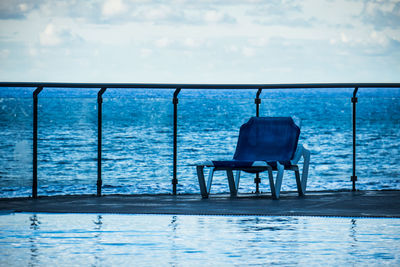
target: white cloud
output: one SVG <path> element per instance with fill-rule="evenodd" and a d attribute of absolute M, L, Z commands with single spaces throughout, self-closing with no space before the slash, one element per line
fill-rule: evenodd
<path fill-rule="evenodd" d="M 33 48 L 29 48 L 28 52 L 30 56 L 34 57 L 38 55 L 38 53 L 37 49 Z"/>
<path fill-rule="evenodd" d="M 7 49 L 4 49 L 0 50 L 0 58 L 4 59 L 8 57 L 10 53 L 11 52 Z"/>
<path fill-rule="evenodd" d="M 269 40 L 267 38 L 263 37 L 259 38 L 258 38 L 252 42 L 253 45 L 259 47 L 263 47 L 267 45 Z"/>
<path fill-rule="evenodd" d="M 144 48 L 140 50 L 140 53 L 141 57 L 149 57 L 153 52 L 152 50 L 147 48 Z"/>
<path fill-rule="evenodd" d="M 192 48 L 196 48 L 201 46 L 204 42 L 203 40 L 191 38 L 189 37 L 184 39 L 183 44 L 185 47 Z"/>
<path fill-rule="evenodd" d="M 42 4 L 40 0 L 34 1 L 12 0 L 1 0 L 0 3 L 0 19 L 24 19 L 28 13 L 36 8 L 38 4 Z"/>
<path fill-rule="evenodd" d="M 342 32 L 341 35 L 341 41 L 344 43 L 348 43 L 349 41 L 349 39 L 346 34 Z"/>
<path fill-rule="evenodd" d="M 160 48 L 162 48 L 170 46 L 173 42 L 172 40 L 166 37 L 159 39 L 155 41 L 155 45 Z"/>
<path fill-rule="evenodd" d="M 218 9 L 215 9 L 212 4 L 199 1 L 184 1 L 180 3 L 176 1 L 158 1 L 153 3 L 143 4 L 143 3 L 130 6 L 131 10 L 131 20 L 138 21 L 144 21 L 159 25 L 164 24 L 191 25 L 218 24 L 235 23 L 236 19 L 224 11 L 224 7 L 231 5 L 228 2 L 222 5 L 218 5 Z"/>
<path fill-rule="evenodd" d="M 196 43 L 194 39 L 190 38 L 186 38 L 183 43 L 185 46 L 190 47 L 195 47 L 196 45 Z"/>
<path fill-rule="evenodd" d="M 25 3 L 20 3 L 22 4 L 18 4 L 20 5 L 18 6 L 21 12 L 26 12 L 28 9 L 28 5 Z"/>
<path fill-rule="evenodd" d="M 42 46 L 56 46 L 77 41 L 81 41 L 82 39 L 77 35 L 73 35 L 70 30 L 63 27 L 58 26 L 53 23 L 48 23 L 45 28 L 39 35 L 39 41 Z"/>
<path fill-rule="evenodd" d="M 51 23 L 47 25 L 43 32 L 41 32 L 39 37 L 40 39 L 40 44 L 46 46 L 52 46 L 59 45 L 61 42 L 60 31 L 56 29 L 55 25 Z"/>
<path fill-rule="evenodd" d="M 389 42 L 388 37 L 380 33 L 378 33 L 375 31 L 373 31 L 370 35 L 372 43 L 373 42 L 378 43 L 378 44 L 383 46 L 388 44 Z"/>
<path fill-rule="evenodd" d="M 255 49 L 250 47 L 246 47 L 248 46 L 242 48 L 242 52 L 244 56 L 249 57 L 255 56 Z"/>
<path fill-rule="evenodd" d="M 215 10 L 211 10 L 206 12 L 205 12 L 204 16 L 204 20 L 209 23 L 216 23 L 220 22 L 224 20 L 225 14 L 221 12 Z"/>
<path fill-rule="evenodd" d="M 235 45 L 230 45 L 225 47 L 225 51 L 229 53 L 233 53 L 238 52 L 239 48 Z"/>
<path fill-rule="evenodd" d="M 107 17 L 114 16 L 123 13 L 125 10 L 125 6 L 122 0 L 106 0 L 104 3 L 103 7 L 102 5 L 102 14 Z"/>
<path fill-rule="evenodd" d="M 162 21 L 173 17 L 174 12 L 171 7 L 164 5 L 157 5 L 159 6 L 149 7 L 143 9 L 138 13 L 136 14 L 138 19 L 142 19 L 140 17 L 143 19 L 155 22 Z"/>

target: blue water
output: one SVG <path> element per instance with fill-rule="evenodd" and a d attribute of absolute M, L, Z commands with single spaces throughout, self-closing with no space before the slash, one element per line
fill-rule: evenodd
<path fill-rule="evenodd" d="M 103 188 L 104 194 L 117 193 L 124 194 L 139 193 L 171 193 L 172 166 L 173 112 L 172 98 L 173 90 L 108 89 L 104 95 L 103 114 Z M 39 195 L 82 194 L 92 194 L 96 193 L 97 167 L 97 89 L 45 89 L 39 96 L 39 122 L 38 163 Z M 323 89 L 319 90 L 291 90 L 263 91 L 260 112 L 261 116 L 295 116 L 302 121 L 301 141 L 311 152 L 311 161 L 308 190 L 335 190 L 351 188 L 352 146 L 351 101 L 352 89 Z M 230 159 L 233 155 L 240 126 L 255 114 L 254 98 L 257 90 L 181 90 L 178 108 L 178 193 L 199 193 L 195 168 L 189 165 L 203 159 Z M 400 189 L 400 89 L 359 89 L 357 109 L 357 189 Z M 31 192 L 32 166 L 32 88 L 0 88 L 0 197 L 30 196 Z M 229 192 L 225 175 L 216 173 L 211 193 Z M 254 176 L 244 173 L 238 193 L 254 191 Z M 284 177 L 282 190 L 296 190 L 294 175 L 288 171 Z M 269 192 L 268 179 L 262 174 L 261 192 Z"/>
<path fill-rule="evenodd" d="M 0 266 L 189 266 L 267 266 L 277 264 L 287 266 L 318 266 L 322 265 L 335 266 L 399 266 L 400 262 L 400 219 L 332 218 L 308 217 L 273 217 L 195 216 L 148 215 L 84 214 L 22 214 L 0 215 Z"/>

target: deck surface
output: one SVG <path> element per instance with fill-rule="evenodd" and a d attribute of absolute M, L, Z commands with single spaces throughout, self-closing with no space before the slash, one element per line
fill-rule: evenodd
<path fill-rule="evenodd" d="M 351 217 L 393 217 L 400 218 L 400 190 L 384 190 L 382 191 L 330 191 L 310 192 L 304 197 L 298 197 L 296 193 L 282 193 L 280 200 L 274 200 L 268 195 L 243 194 L 235 198 L 223 194 L 211 195 L 209 199 L 202 199 L 200 195 L 179 195 L 175 196 L 169 195 L 110 195 L 99 197 L 86 195 L 38 197 L 38 199 L 22 198 L 0 199 L 0 213 L 17 212 L 81 213 L 158 214 L 197 215 L 250 215 L 273 216 L 328 216 Z"/>

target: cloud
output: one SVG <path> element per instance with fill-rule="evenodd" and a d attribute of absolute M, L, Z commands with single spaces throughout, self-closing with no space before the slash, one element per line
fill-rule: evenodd
<path fill-rule="evenodd" d="M 210 11 L 206 11 L 204 15 L 204 21 L 208 23 L 235 23 L 236 21 L 237 20 L 233 17 L 225 13 L 219 11 L 213 10 L 208 10 Z"/>
<path fill-rule="evenodd" d="M 102 15 L 106 16 L 107 17 L 118 15 L 124 12 L 126 8 L 122 0 L 106 0 L 104 3 L 103 7 L 102 5 Z"/>
<path fill-rule="evenodd" d="M 303 8 L 302 7 L 299 3 L 299 2 L 294 1 L 270 0 L 272 1 L 268 1 L 262 2 L 258 4 L 252 5 L 250 9 L 247 12 L 248 15 L 257 16 L 284 16 L 295 13 L 302 13 Z"/>
<path fill-rule="evenodd" d="M 191 25 L 208 24 L 214 24 L 235 23 L 236 19 L 225 12 L 214 9 L 206 8 L 199 8 L 189 4 L 185 5 L 180 5 L 176 3 L 174 4 L 167 4 L 139 5 L 132 10 L 132 18 L 134 21 L 145 22 L 149 22 L 155 24 L 187 24 Z"/>
<path fill-rule="evenodd" d="M 224 49 L 225 47 L 225 52 L 230 53 L 234 53 L 238 52 L 239 49 L 237 45 L 232 44 L 232 45 L 225 46 Z"/>
<path fill-rule="evenodd" d="M 260 19 L 256 19 L 255 18 L 254 23 L 263 25 L 276 26 L 298 27 L 311 27 L 315 25 L 318 20 L 314 17 L 308 18 L 294 17 L 296 18 L 290 18 L 278 16 L 272 16 L 270 17 Z"/>
<path fill-rule="evenodd" d="M 355 56 L 365 57 L 365 56 L 369 57 L 373 56 L 398 58 L 400 54 L 400 41 L 393 38 L 387 35 L 383 32 L 378 32 L 374 31 L 369 34 L 367 38 L 359 38 L 352 35 L 348 33 L 340 32 L 336 38 L 332 38 L 329 42 L 331 46 L 336 48 L 338 54 L 342 54 L 354 57 Z"/>
<path fill-rule="evenodd" d="M 9 56 L 10 52 L 8 49 L 4 49 L 0 50 L 0 57 L 1 59 L 5 59 Z"/>
<path fill-rule="evenodd" d="M 59 45 L 61 42 L 61 38 L 56 30 L 54 25 L 52 24 L 48 24 L 43 32 L 40 33 L 40 44 L 46 46 L 50 46 Z"/>
<path fill-rule="evenodd" d="M 155 0 L 157 1 L 135 0 L 74 1 L 72 0 L 38 0 L 32 3 L 27 3 L 22 0 L 0 0 L 0 19 L 23 19 L 34 10 L 43 17 L 56 19 L 63 18 L 72 18 L 96 24 L 121 24 L 133 22 L 148 22 L 154 24 L 187 24 L 191 25 L 206 24 L 222 24 L 226 23 L 231 24 L 236 22 L 236 18 L 227 12 L 225 8 L 236 5 L 240 2 L 234 1 L 187 1 L 183 0 L 171 1 Z"/>
<path fill-rule="evenodd" d="M 375 30 L 381 30 L 386 28 L 397 29 L 400 27 L 400 2 L 396 1 L 383 1 L 379 2 L 373 1 L 366 1 L 362 10 L 361 15 L 363 22 L 373 25 Z"/>
<path fill-rule="evenodd" d="M 0 3 L 0 18 L 1 20 L 14 19 L 25 19 L 27 14 L 32 11 L 32 10 L 37 8 L 41 1 L 37 1 L 36 3 L 26 3 L 26 1 L 20 0 L 1 0 Z"/>
<path fill-rule="evenodd" d="M 191 38 L 186 38 L 185 40 L 184 38 L 183 45 L 186 47 L 191 48 L 195 48 L 200 46 L 204 43 L 203 42 L 202 40 L 198 40 Z"/>
<path fill-rule="evenodd" d="M 159 39 L 155 41 L 155 45 L 160 48 L 164 48 L 170 46 L 173 42 L 174 41 L 166 37 L 163 38 Z"/>
<path fill-rule="evenodd" d="M 140 50 L 140 53 L 141 57 L 150 57 L 148 56 L 152 55 L 153 51 L 152 50 L 147 48 L 144 48 Z"/>
<path fill-rule="evenodd" d="M 243 55 L 247 57 L 251 57 L 255 56 L 255 49 L 250 47 L 243 47 L 242 50 Z"/>
<path fill-rule="evenodd" d="M 380 37 L 376 37 L 375 40 L 372 36 L 372 41 L 369 43 L 360 45 L 362 48 L 359 53 L 362 53 L 362 55 L 372 56 L 376 57 L 377 56 L 384 57 L 388 55 L 393 58 L 398 58 L 400 54 L 400 41 L 388 37 L 384 38 Z M 355 50 L 353 54 L 357 53 Z"/>
<path fill-rule="evenodd" d="M 67 43 L 77 42 L 78 41 L 82 41 L 82 38 L 81 38 L 77 35 L 72 34 L 70 30 L 66 29 L 67 28 L 58 27 L 52 23 L 48 23 L 45 28 L 39 35 L 39 40 L 41 45 L 44 46 L 55 46 Z"/>
<path fill-rule="evenodd" d="M 157 23 L 168 21 L 172 22 L 177 21 L 182 21 L 184 17 L 184 14 L 180 11 L 171 7 L 172 6 L 164 5 L 153 5 L 147 6 L 141 6 L 135 9 L 133 13 L 133 18 L 138 21 L 151 21 Z"/>
<path fill-rule="evenodd" d="M 305 15 L 303 11 L 303 7 L 296 1 L 289 1 L 273 0 L 271 1 L 266 1 L 265 3 L 261 3 L 254 6 L 247 11 L 247 15 L 254 18 L 254 23 L 262 25 L 277 26 L 302 27 L 310 27 L 314 25 L 318 20 L 313 16 L 309 17 Z"/>
<path fill-rule="evenodd" d="M 349 42 L 349 38 L 347 36 L 344 32 L 341 32 L 341 41 L 344 43 L 348 43 Z"/>
<path fill-rule="evenodd" d="M 32 57 L 34 57 L 38 55 L 38 52 L 36 48 L 32 47 L 28 49 L 28 54 Z"/>

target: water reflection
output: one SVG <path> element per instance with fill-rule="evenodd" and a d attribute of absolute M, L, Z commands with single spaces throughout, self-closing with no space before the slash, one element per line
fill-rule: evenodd
<path fill-rule="evenodd" d="M 171 221 L 169 225 L 169 227 L 172 231 L 172 232 L 169 239 L 170 239 L 171 248 L 170 251 L 171 256 L 170 254 L 171 259 L 169 263 L 172 266 L 177 266 L 178 264 L 178 258 L 177 253 L 178 247 L 176 243 L 176 241 L 178 237 L 177 231 L 178 225 L 178 217 L 176 216 L 172 216 Z"/>
<path fill-rule="evenodd" d="M 103 219 L 102 215 L 98 215 L 97 218 L 97 220 L 92 222 L 95 224 L 94 230 L 100 231 L 102 227 L 102 219 Z M 97 237 L 97 235 L 94 236 Z"/>
<path fill-rule="evenodd" d="M 358 248 L 357 229 L 357 220 L 355 219 L 351 219 L 350 223 L 349 236 L 350 240 L 349 255 L 354 256 L 352 257 L 357 257 L 358 252 Z"/>
<path fill-rule="evenodd" d="M 355 242 L 359 241 L 357 239 L 357 220 L 355 219 L 351 219 L 350 236 L 353 241 Z"/>
<path fill-rule="evenodd" d="M 298 229 L 294 226 L 297 224 L 298 220 L 297 218 L 287 217 L 288 218 L 272 217 L 248 217 L 250 218 L 245 218 L 238 221 L 239 226 L 243 232 L 274 231 L 287 230 L 292 231 Z"/>
<path fill-rule="evenodd" d="M 243 248 L 251 248 L 244 252 L 249 255 L 252 261 L 256 262 L 265 261 L 265 264 L 272 265 L 284 263 L 290 265 L 297 265 L 298 263 L 294 258 L 276 258 L 276 252 L 283 253 L 290 247 L 290 249 L 293 253 L 297 253 L 300 249 L 298 233 L 299 235 L 299 219 L 294 217 L 247 217 L 232 221 L 239 230 L 239 232 L 243 233 L 241 243 L 245 244 Z"/>
<path fill-rule="evenodd" d="M 29 238 L 30 250 L 30 255 L 29 266 L 35 266 L 39 265 L 39 258 L 38 260 L 39 252 L 38 240 L 37 235 L 40 234 L 36 231 L 40 230 L 40 226 L 41 222 L 40 222 L 38 217 L 35 213 L 29 218 L 30 222 L 30 229 L 32 230 L 31 234 Z"/>
<path fill-rule="evenodd" d="M 100 252 L 104 251 L 103 250 L 101 242 L 102 235 L 103 219 L 102 215 L 98 215 L 96 219 L 96 220 L 93 221 L 94 225 L 93 231 L 95 232 L 94 236 L 93 241 L 94 239 L 94 244 L 95 250 L 93 254 L 94 254 L 94 264 L 91 265 L 94 266 L 100 266 L 102 263 L 102 258 Z"/>

